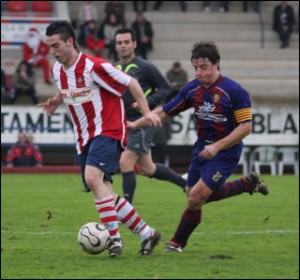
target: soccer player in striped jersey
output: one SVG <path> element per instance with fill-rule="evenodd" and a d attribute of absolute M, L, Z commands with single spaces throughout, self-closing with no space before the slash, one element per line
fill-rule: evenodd
<path fill-rule="evenodd" d="M 193 108 L 196 124 L 197 139 L 193 148 L 192 159 L 188 172 L 188 205 L 183 213 L 175 233 L 164 251 L 182 252 L 187 243 L 189 237 L 201 221 L 202 207 L 205 203 L 222 199 L 246 192 L 251 194 L 255 192 L 268 193 L 267 187 L 256 174 L 252 174 L 247 178 L 229 183 L 224 182 L 231 176 L 237 167 L 243 147 L 242 139 L 252 132 L 252 123 L 251 100 L 248 92 L 235 81 L 222 75 L 219 70 L 220 60 L 220 54 L 214 42 L 199 42 L 194 44 L 191 56 L 191 62 L 194 69 L 196 78 L 187 84 L 178 94 L 175 98 L 162 107 L 152 110 L 163 120 L 170 116 L 174 116 L 187 109 Z M 128 123 L 129 128 L 133 129 L 148 125 L 145 119 L 141 118 L 133 123 Z"/>
<path fill-rule="evenodd" d="M 56 95 L 45 102 L 37 105 L 51 116 L 61 103 L 65 103 L 70 119 L 72 120 L 82 175 L 86 183 L 93 193 L 96 208 L 99 214 L 101 222 L 106 225 L 110 233 L 111 240 L 108 248 L 110 257 L 121 255 L 123 248 L 123 244 L 118 227 L 118 220 L 125 224 L 130 230 L 139 235 L 142 240 L 140 255 L 150 255 L 161 237 L 160 233 L 146 224 L 140 217 L 130 203 L 113 192 L 112 187 L 112 176 L 115 172 L 119 162 L 121 150 L 126 146 L 127 137 L 126 116 L 122 96 L 126 88 L 130 89 L 144 116 L 153 126 L 162 125 L 159 117 L 150 111 L 142 90 L 137 80 L 119 70 L 106 60 L 81 53 L 77 45 L 74 31 L 68 21 L 59 21 L 49 25 L 46 30 L 46 42 L 52 55 L 57 59 L 51 70 L 58 89 Z"/>
<path fill-rule="evenodd" d="M 128 144 L 125 151 L 121 152 L 120 167 L 122 174 L 122 182 L 124 197 L 132 204 L 134 194 L 136 187 L 136 176 L 134 168 L 136 165 L 140 174 L 151 178 L 155 178 L 161 180 L 170 181 L 184 190 L 186 186 L 186 180 L 165 165 L 153 162 L 151 154 L 151 147 L 153 144 L 154 126 L 129 131 L 128 136 Z M 116 67 L 122 70 L 129 75 L 137 79 L 144 92 L 146 99 L 151 110 L 164 103 L 166 97 L 171 94 L 171 88 L 168 82 L 155 65 L 139 57 L 135 56 L 135 51 L 137 43 L 135 37 L 134 29 L 120 29 L 115 33 L 116 49 L 120 59 L 116 63 Z M 135 101 L 129 88 L 123 96 L 127 119 L 129 121 L 133 121 L 142 117 L 139 106 Z"/>

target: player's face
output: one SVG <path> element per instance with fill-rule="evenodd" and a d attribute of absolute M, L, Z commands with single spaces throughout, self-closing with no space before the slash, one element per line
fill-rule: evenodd
<path fill-rule="evenodd" d="M 132 38 L 130 33 L 125 33 L 123 34 L 118 34 L 116 37 L 116 50 L 120 58 L 128 58 L 134 55 L 134 50 L 136 47 L 136 41 L 132 41 Z"/>
<path fill-rule="evenodd" d="M 73 44 L 73 40 L 74 39 L 70 38 L 65 42 L 61 39 L 59 34 L 54 34 L 56 35 L 48 36 L 46 37 L 45 41 L 49 48 L 50 52 L 57 60 L 59 62 L 64 65 L 68 65 L 68 63 L 71 57 L 71 52 Z"/>
<path fill-rule="evenodd" d="M 218 64 L 215 64 L 217 65 L 211 63 L 208 58 L 197 58 L 199 59 L 194 59 L 192 60 L 192 64 L 195 70 L 195 77 L 206 87 L 208 87 L 215 82 L 219 75 L 218 68 Z"/>
<path fill-rule="evenodd" d="M 23 143 L 23 144 L 27 142 L 27 138 L 25 134 L 23 133 L 19 133 L 18 138 L 19 143 Z"/>

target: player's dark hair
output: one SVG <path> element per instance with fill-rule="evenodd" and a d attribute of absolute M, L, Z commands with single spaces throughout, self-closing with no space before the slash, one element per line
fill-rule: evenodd
<path fill-rule="evenodd" d="M 123 29 L 118 29 L 115 33 L 114 39 L 115 38 L 116 38 L 117 35 L 120 34 L 130 33 L 131 35 L 132 41 L 135 41 L 136 40 L 136 36 L 135 31 L 131 28 L 121 28 Z"/>
<path fill-rule="evenodd" d="M 209 60 L 212 64 L 216 64 L 220 62 L 220 54 L 216 45 L 214 42 L 201 41 L 196 43 L 195 43 L 191 51 L 192 52 L 191 56 L 191 60 L 193 59 L 197 59 L 202 58 L 202 59 L 206 58 L 210 59 Z"/>
<path fill-rule="evenodd" d="M 65 42 L 70 38 L 72 38 L 74 43 L 73 44 L 75 50 L 79 51 L 79 48 L 77 43 L 75 34 L 72 26 L 70 22 L 66 21 L 57 21 L 52 23 L 47 27 L 46 32 L 46 36 L 51 36 L 57 34 L 59 34 L 61 39 Z"/>

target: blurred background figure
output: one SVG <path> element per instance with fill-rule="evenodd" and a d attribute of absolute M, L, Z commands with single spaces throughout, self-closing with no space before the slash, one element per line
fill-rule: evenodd
<path fill-rule="evenodd" d="M 262 1 L 240 1 L 242 2 L 243 12 L 248 12 L 248 2 L 252 8 L 255 12 L 259 12 L 260 10 L 260 2 Z"/>
<path fill-rule="evenodd" d="M 175 97 L 179 92 L 183 86 L 185 86 L 188 82 L 188 76 L 187 71 L 183 69 L 180 63 L 181 62 L 174 62 L 172 68 L 167 71 L 166 76 L 167 80 L 168 80 L 172 87 L 171 99 Z"/>
<path fill-rule="evenodd" d="M 18 140 L 16 144 L 12 145 L 8 152 L 6 159 L 6 165 L 8 168 L 17 167 L 25 167 L 42 166 L 42 159 L 43 161 L 42 155 L 39 150 L 38 146 L 32 144 L 27 135 L 23 132 L 19 132 L 18 136 Z"/>
<path fill-rule="evenodd" d="M 152 40 L 154 34 L 153 31 L 151 22 L 147 20 L 142 12 L 138 12 L 136 15 L 136 20 L 132 23 L 132 27 L 135 32 L 137 45 L 136 50 L 136 55 L 141 57 L 146 60 L 147 60 L 147 52 L 152 50 L 153 49 L 153 45 Z"/>
<path fill-rule="evenodd" d="M 33 104 L 37 104 L 38 102 L 38 95 L 36 89 L 35 90 L 36 78 L 34 72 L 31 65 L 26 60 L 20 62 L 14 74 L 13 79 L 12 85 L 13 87 L 11 95 L 11 104 L 15 104 L 15 103 L 19 96 L 24 95 L 26 95 L 30 96 Z"/>
<path fill-rule="evenodd" d="M 161 6 L 162 6 L 164 1 L 155 1 L 154 3 L 153 10 L 157 11 L 160 10 Z M 187 8 L 187 6 L 186 1 L 178 1 L 180 8 L 182 12 L 186 12 Z"/>
<path fill-rule="evenodd" d="M 118 60 L 118 56 L 116 51 L 115 48 L 115 35 L 116 31 L 122 28 L 122 24 L 121 23 L 118 19 L 115 13 L 111 13 L 106 16 L 106 17 L 104 21 L 101 26 L 101 31 L 102 33 L 101 38 L 106 40 L 105 48 L 108 49 L 108 53 L 107 57 L 108 59 L 112 59 L 114 62 Z"/>
<path fill-rule="evenodd" d="M 81 5 L 80 6 L 78 15 L 79 23 L 81 27 L 92 20 L 97 21 L 98 17 L 97 9 L 93 2 L 94 1 L 83 1 Z"/>
<path fill-rule="evenodd" d="M 42 68 L 44 77 L 44 82 L 47 84 L 51 85 L 52 83 L 50 80 L 50 70 L 49 61 L 47 57 L 49 50 L 47 44 L 42 40 L 41 39 L 39 31 L 35 28 L 31 28 L 29 31 L 27 39 L 23 46 L 23 60 L 25 60 L 29 63 L 34 67 L 38 67 Z"/>
<path fill-rule="evenodd" d="M 229 10 L 229 6 L 228 8 L 229 1 L 218 1 L 219 3 L 219 12 L 223 13 L 224 12 L 228 12 Z M 210 2 L 212 1 L 202 1 L 202 8 L 204 12 L 211 12 L 211 4 Z"/>
<path fill-rule="evenodd" d="M 280 41 L 281 41 L 281 48 L 285 48 L 289 46 L 290 40 L 290 36 L 293 31 L 293 29 L 295 21 L 294 8 L 288 4 L 288 1 L 281 1 L 281 4 L 275 7 L 273 13 L 273 30 L 278 33 Z"/>
<path fill-rule="evenodd" d="M 106 40 L 104 39 L 100 39 L 101 33 L 99 29 L 97 28 L 95 20 L 91 20 L 85 24 L 81 30 L 78 39 L 78 43 L 92 52 L 92 55 L 99 57 L 102 57 L 102 51 L 106 44 Z"/>
<path fill-rule="evenodd" d="M 121 1 L 107 1 L 107 2 L 105 6 L 105 14 L 108 15 L 112 13 L 116 14 L 117 17 L 119 22 L 122 24 L 122 28 L 124 28 L 126 27 L 125 10 L 125 6 L 123 2 Z"/>
<path fill-rule="evenodd" d="M 143 11 L 143 12 L 147 11 L 147 6 L 148 2 L 147 4 L 148 1 L 132 1 L 133 5 L 133 8 L 134 12 L 139 12 Z"/>

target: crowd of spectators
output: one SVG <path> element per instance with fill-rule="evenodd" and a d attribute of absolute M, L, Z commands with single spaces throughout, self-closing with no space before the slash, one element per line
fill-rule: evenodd
<path fill-rule="evenodd" d="M 76 18 L 76 22 L 78 33 L 78 41 L 80 45 L 90 51 L 91 54 L 99 57 L 103 57 L 113 62 L 118 59 L 115 49 L 114 33 L 120 28 L 131 27 L 135 30 L 137 41 L 136 55 L 148 60 L 148 53 L 153 51 L 155 42 L 155 32 L 150 18 L 144 12 L 149 11 L 148 1 L 132 1 L 132 11 L 137 12 L 134 19 L 126 19 L 126 10 L 129 6 L 125 5 L 124 1 L 106 1 L 104 9 L 104 18 L 99 18 L 99 12 L 95 1 L 83 1 L 79 8 L 78 14 Z M 12 83 L 7 84 L 6 80 L 5 68 L 1 72 L 1 104 L 15 104 L 21 95 L 26 95 L 30 97 L 32 104 L 38 103 L 38 93 L 35 87 L 36 76 L 33 71 L 37 68 L 40 68 L 42 72 L 44 83 L 49 85 L 53 84 L 50 78 L 50 65 L 48 57 L 49 53 L 48 47 L 41 38 L 40 30 L 31 27 L 27 35 L 27 39 L 22 48 L 23 56 L 16 68 L 15 72 L 13 76 Z M 293 32 L 299 32 L 299 28 L 295 25 L 299 23 L 299 7 L 296 15 L 293 6 L 286 1 L 281 1 L 280 5 L 274 7 L 272 27 L 273 31 L 277 33 L 280 43 L 280 48 L 284 49 L 290 47 L 290 40 Z M 241 1 L 241 11 L 246 12 L 250 11 L 259 12 L 261 1 Z M 230 1 L 218 1 L 217 5 L 219 12 L 230 12 Z M 198 7 L 205 12 L 212 12 L 211 1 L 201 1 Z M 153 6 L 149 9 L 155 11 L 160 11 L 164 5 L 164 1 L 154 1 Z M 181 11 L 188 11 L 187 1 L 178 1 Z"/>

